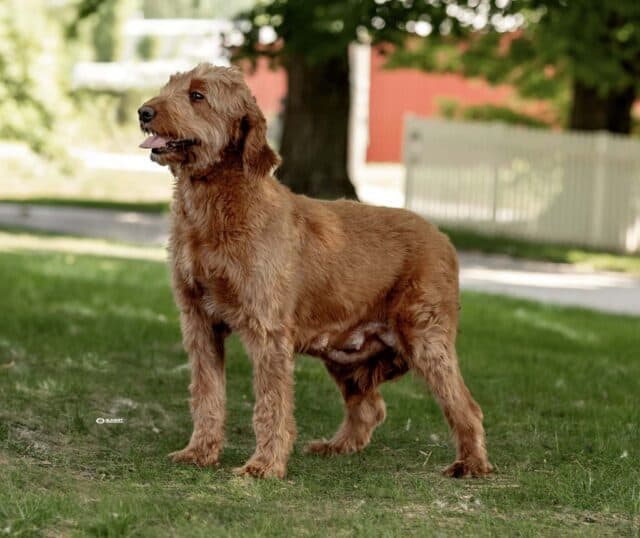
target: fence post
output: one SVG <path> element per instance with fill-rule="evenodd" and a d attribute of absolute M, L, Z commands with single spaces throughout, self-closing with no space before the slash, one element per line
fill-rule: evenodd
<path fill-rule="evenodd" d="M 414 131 L 418 128 L 418 124 L 414 120 L 413 115 L 406 115 L 404 119 L 404 124 L 403 159 L 405 167 L 405 178 L 404 193 L 405 197 L 404 204 L 404 208 L 416 211 L 416 208 L 411 207 L 412 201 L 413 203 L 412 196 L 413 178 L 412 169 L 415 165 L 414 143 L 413 142 L 416 135 Z"/>
<path fill-rule="evenodd" d="M 500 169 L 499 164 L 500 150 L 504 136 L 504 130 L 501 124 L 493 124 L 493 129 L 495 133 L 495 139 L 489 142 L 492 146 L 491 158 L 492 176 L 493 181 L 492 182 L 492 219 L 491 226 L 494 231 L 496 231 L 498 227 L 497 220 L 499 189 L 499 175 Z"/>
<path fill-rule="evenodd" d="M 591 242 L 595 245 L 599 245 L 603 235 L 605 192 L 606 190 L 606 173 L 607 147 L 609 136 L 603 130 L 595 136 L 595 159 L 593 200 L 591 226 Z"/>

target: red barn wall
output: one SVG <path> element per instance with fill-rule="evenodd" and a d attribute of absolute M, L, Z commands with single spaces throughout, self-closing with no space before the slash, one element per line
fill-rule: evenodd
<path fill-rule="evenodd" d="M 404 117 L 410 113 L 427 117 L 438 115 L 438 100 L 444 98 L 458 101 L 464 105 L 491 104 L 503 104 L 514 92 L 509 86 L 491 86 L 481 79 L 466 79 L 462 76 L 450 74 L 432 74 L 413 69 L 397 69 L 389 70 L 382 68 L 386 58 L 373 49 L 371 55 L 371 74 L 369 104 L 369 142 L 367 153 L 367 162 L 400 162 L 402 158 L 402 134 Z M 286 73 L 283 69 L 271 70 L 266 59 L 260 58 L 254 73 L 245 68 L 245 78 L 257 101 L 267 118 L 271 118 L 280 112 L 287 89 Z"/>
<path fill-rule="evenodd" d="M 397 69 L 389 70 L 383 68 L 386 58 L 373 48 L 371 55 L 371 74 L 369 112 L 369 143 L 367 153 L 367 162 L 401 162 L 402 155 L 403 121 L 408 113 L 427 117 L 438 116 L 438 100 L 444 98 L 459 101 L 462 105 L 495 104 L 504 103 L 514 92 L 507 86 L 491 86 L 481 79 L 466 79 L 460 75 L 427 73 L 414 69 Z"/>
<path fill-rule="evenodd" d="M 245 81 L 255 96 L 259 106 L 268 119 L 279 113 L 282 108 L 282 103 L 287 91 L 287 79 L 285 70 L 280 68 L 276 69 L 270 69 L 266 58 L 258 58 L 256 68 L 253 72 L 248 66 L 244 69 L 245 73 Z"/>

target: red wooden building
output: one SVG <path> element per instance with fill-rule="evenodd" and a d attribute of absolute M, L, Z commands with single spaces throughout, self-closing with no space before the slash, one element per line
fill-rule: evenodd
<path fill-rule="evenodd" d="M 415 69 L 384 69 L 385 58 L 375 49 L 366 54 L 358 56 L 358 62 L 366 61 L 368 65 L 356 66 L 358 77 L 369 78 L 356 83 L 369 95 L 356 95 L 355 99 L 365 99 L 368 104 L 366 158 L 366 162 L 400 162 L 402 157 L 402 135 L 404 118 L 408 113 L 423 116 L 437 116 L 439 112 L 439 103 L 442 99 L 455 100 L 461 105 L 502 104 L 514 94 L 509 86 L 492 86 L 482 79 L 468 79 L 459 75 L 426 73 Z M 266 61 L 260 61 L 256 72 L 247 76 L 247 81 L 268 118 L 279 113 L 286 91 L 286 74 L 281 70 L 270 70 Z"/>

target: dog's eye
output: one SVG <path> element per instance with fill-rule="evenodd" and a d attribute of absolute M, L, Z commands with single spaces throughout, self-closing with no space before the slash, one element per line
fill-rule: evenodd
<path fill-rule="evenodd" d="M 204 99 L 204 95 L 202 93 L 195 91 L 191 91 L 190 94 L 190 99 L 193 101 L 200 101 Z"/>

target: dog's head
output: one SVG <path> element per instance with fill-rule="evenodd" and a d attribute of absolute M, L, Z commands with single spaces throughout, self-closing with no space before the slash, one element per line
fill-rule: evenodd
<path fill-rule="evenodd" d="M 150 135 L 139 146 L 151 150 L 151 159 L 159 164 L 186 167 L 191 170 L 204 170 L 219 161 L 222 152 L 231 145 L 241 151 L 245 175 L 250 178 L 259 178 L 269 174 L 279 162 L 279 157 L 268 145 L 266 138 L 266 124 L 265 119 L 238 69 L 200 64 L 191 71 L 173 75 L 157 96 L 144 103 L 138 111 L 141 130 Z"/>

